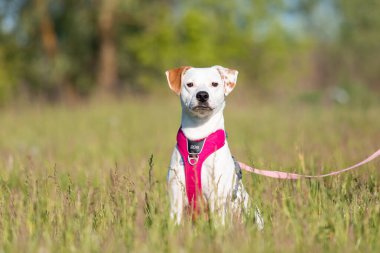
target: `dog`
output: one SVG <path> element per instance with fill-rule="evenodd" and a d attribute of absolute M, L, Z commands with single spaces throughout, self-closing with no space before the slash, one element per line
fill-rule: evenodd
<path fill-rule="evenodd" d="M 224 225 L 227 213 L 241 214 L 243 210 L 249 210 L 249 196 L 241 181 L 241 171 L 237 163 L 232 156 L 226 138 L 223 111 L 225 107 L 225 98 L 236 86 L 238 71 L 220 66 L 215 66 L 207 68 L 199 68 L 184 66 L 166 71 L 167 81 L 171 90 L 179 95 L 182 108 L 181 125 L 177 135 L 177 144 L 172 154 L 167 178 L 170 204 L 170 217 L 180 224 L 186 210 L 190 210 L 194 216 L 203 204 L 210 214 L 216 213 Z M 264 223 L 257 206 L 255 212 L 255 220 L 259 230 L 263 229 Z"/>

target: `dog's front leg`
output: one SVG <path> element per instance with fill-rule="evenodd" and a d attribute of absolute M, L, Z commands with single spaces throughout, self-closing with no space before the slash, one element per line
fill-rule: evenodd
<path fill-rule="evenodd" d="M 223 186 L 223 183 L 220 182 L 220 177 L 216 178 L 212 170 L 211 173 L 204 177 L 205 184 L 203 185 L 204 189 L 205 198 L 207 199 L 209 211 L 210 214 L 215 223 L 215 224 L 219 224 L 224 225 L 226 221 L 226 217 L 228 210 L 228 195 Z"/>
<path fill-rule="evenodd" d="M 168 183 L 168 189 L 170 204 L 170 215 L 171 219 L 175 220 L 175 224 L 180 224 L 182 219 L 186 199 L 185 198 L 186 191 L 185 184 L 184 166 L 179 151 L 175 147 L 172 157 L 168 173 L 167 181 Z"/>
<path fill-rule="evenodd" d="M 184 196 L 183 196 L 181 184 L 177 178 L 176 173 L 176 169 L 171 169 L 170 167 L 169 172 L 168 181 L 170 205 L 170 215 L 171 219 L 175 220 L 176 224 L 180 224 L 182 218 L 184 206 Z"/>

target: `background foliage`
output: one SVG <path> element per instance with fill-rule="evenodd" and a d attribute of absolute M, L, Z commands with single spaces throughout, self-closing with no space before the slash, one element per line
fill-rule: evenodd
<path fill-rule="evenodd" d="M 365 5 L 359 0 L 344 1 L 340 0 L 271 0 L 208 1 L 142 0 L 138 1 L 102 0 L 11 0 L 0 0 L 0 101 L 4 103 L 14 97 L 47 98 L 53 101 L 62 98 L 80 98 L 99 91 L 122 93 L 138 92 L 149 92 L 163 86 L 163 70 L 182 65 L 205 66 L 218 64 L 240 69 L 240 82 L 259 90 L 270 91 L 277 90 L 284 91 L 295 90 L 305 92 L 330 92 L 337 89 L 350 96 L 357 93 L 370 93 L 369 89 L 379 91 L 380 39 L 380 11 L 378 0 L 368 1 Z"/>

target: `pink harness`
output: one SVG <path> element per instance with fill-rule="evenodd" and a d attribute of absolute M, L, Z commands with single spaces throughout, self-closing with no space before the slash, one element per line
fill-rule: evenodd
<path fill-rule="evenodd" d="M 226 137 L 224 130 L 220 129 L 203 139 L 197 140 L 189 140 L 184 134 L 181 128 L 180 128 L 177 135 L 177 145 L 178 149 L 181 154 L 184 165 L 185 170 L 186 192 L 189 204 L 193 211 L 197 210 L 197 201 L 202 195 L 201 172 L 202 167 L 203 163 L 210 155 L 218 150 L 224 146 Z"/>
<path fill-rule="evenodd" d="M 220 129 L 203 139 L 197 140 L 191 140 L 187 139 L 180 127 L 177 136 L 177 146 L 182 157 L 185 169 L 186 191 L 190 207 L 191 207 L 192 211 L 200 211 L 197 208 L 197 199 L 202 195 L 201 173 L 201 169 L 204 161 L 213 153 L 225 145 L 226 135 L 224 130 Z M 281 179 L 288 179 L 317 178 L 322 178 L 339 174 L 355 169 L 375 159 L 380 156 L 380 149 L 366 159 L 352 166 L 336 171 L 325 174 L 317 175 L 304 175 L 300 174 L 277 171 L 261 170 L 247 165 L 241 162 L 235 160 L 235 167 L 237 167 L 241 174 L 240 168 L 249 172 L 269 177 Z"/>

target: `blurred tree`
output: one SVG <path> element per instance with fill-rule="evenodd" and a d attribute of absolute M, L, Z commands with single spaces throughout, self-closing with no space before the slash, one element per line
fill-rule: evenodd
<path fill-rule="evenodd" d="M 313 0 L 297 0 L 291 2 L 289 10 L 297 15 L 301 15 L 305 25 L 304 36 L 309 36 L 314 44 L 310 51 L 312 56 L 314 69 L 313 82 L 315 87 L 347 86 L 360 86 L 380 89 L 380 73 L 378 69 L 380 65 L 380 2 L 375 0 L 367 1 L 364 5 L 362 1 L 356 0 L 347 1 L 341 0 L 330 1 L 326 0 L 319 1 Z"/>
<path fill-rule="evenodd" d="M 118 76 L 116 50 L 117 52 L 116 43 L 115 28 L 116 24 L 115 21 L 115 17 L 116 11 L 118 7 L 118 0 L 100 0 L 99 6 L 99 10 L 98 25 L 100 46 L 99 59 L 99 67 L 97 79 L 98 80 L 98 84 L 103 91 L 109 91 L 114 89 L 117 81 Z"/>
<path fill-rule="evenodd" d="M 15 80 L 13 80 L 12 69 L 10 69 L 10 65 L 5 63 L 6 61 L 6 56 L 4 52 L 3 53 L 4 48 L 0 48 L 0 105 L 10 100 L 11 99 L 12 89 L 15 84 Z"/>
<path fill-rule="evenodd" d="M 58 0 L 41 0 L 25 1 L 19 0 L 22 1 L 18 15 L 17 27 L 14 29 L 15 37 L 21 39 L 21 43 L 16 44 L 19 48 L 22 60 L 21 66 L 20 77 L 27 87 L 33 96 L 47 94 L 48 98 L 55 100 L 60 97 L 64 96 L 73 98 L 80 94 L 87 94 L 93 89 L 95 68 L 97 54 L 96 42 L 97 38 L 96 29 L 96 9 L 93 5 L 92 1 Z"/>
<path fill-rule="evenodd" d="M 39 23 L 41 39 L 44 51 L 47 56 L 52 59 L 56 56 L 57 50 L 57 38 L 53 23 L 48 8 L 49 6 L 47 0 L 36 0 L 35 3 L 35 9 L 37 10 L 37 14 L 39 18 Z"/>
<path fill-rule="evenodd" d="M 376 0 L 370 0 L 365 2 L 365 5 L 362 1 L 356 0 L 347 1 L 339 0 L 340 7 L 343 18 L 341 34 L 339 42 L 345 70 L 348 75 L 347 79 L 351 79 L 357 82 L 367 83 L 373 87 L 380 88 L 380 73 L 379 69 L 380 65 L 380 2 Z"/>

